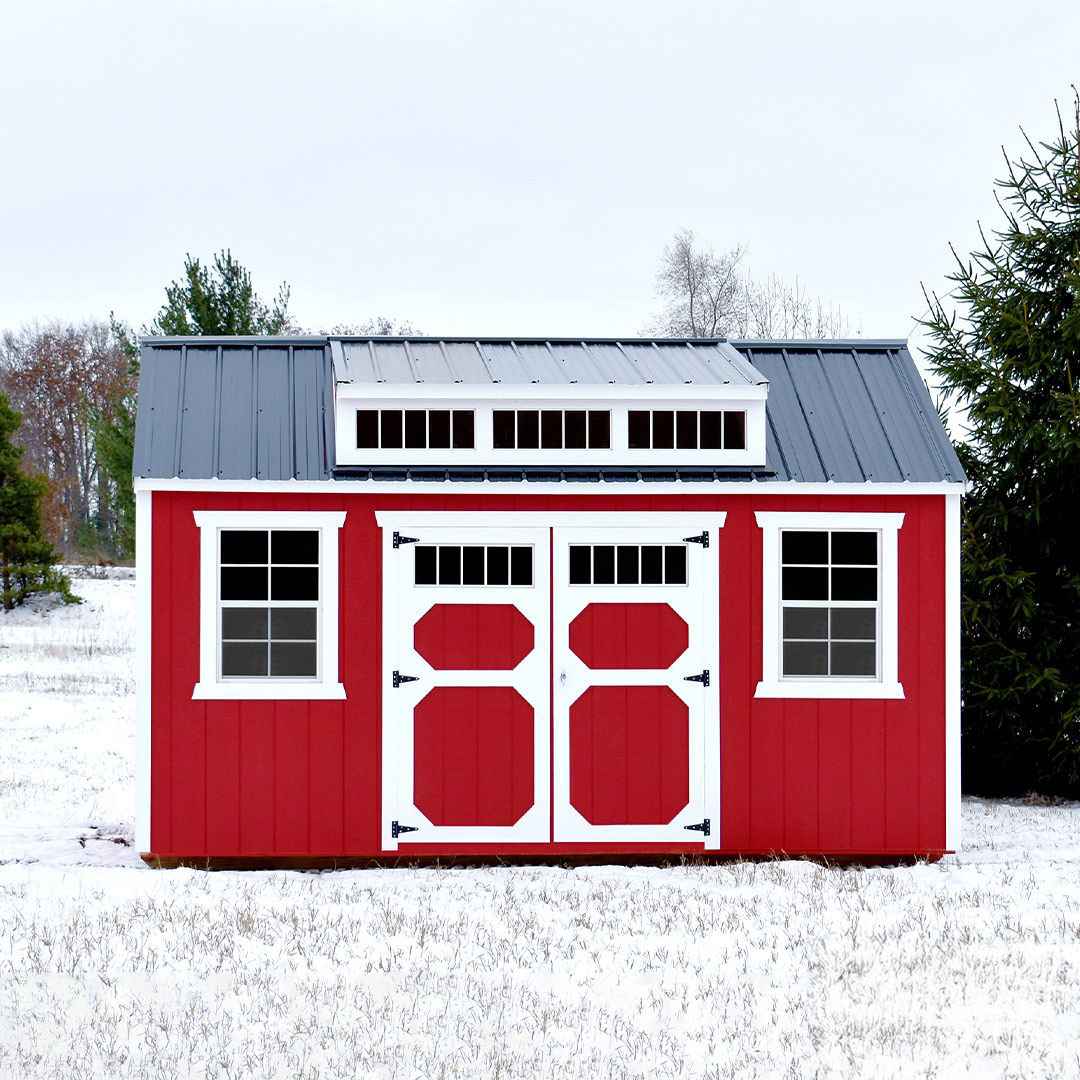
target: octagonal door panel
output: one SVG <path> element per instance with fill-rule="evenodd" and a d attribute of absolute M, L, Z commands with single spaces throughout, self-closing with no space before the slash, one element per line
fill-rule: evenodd
<path fill-rule="evenodd" d="M 574 526 L 553 529 L 553 816 L 556 841 L 690 842 L 714 847 L 719 838 L 718 793 L 710 790 L 706 759 L 718 758 L 717 605 L 716 529 L 665 524 L 659 514 L 655 526 L 649 519 L 634 527 Z M 702 535 L 711 536 L 710 547 L 699 542 Z"/>
<path fill-rule="evenodd" d="M 384 530 L 383 847 L 388 851 L 414 843 L 544 842 L 550 839 L 550 529 L 470 527 L 464 514 L 461 525 Z"/>

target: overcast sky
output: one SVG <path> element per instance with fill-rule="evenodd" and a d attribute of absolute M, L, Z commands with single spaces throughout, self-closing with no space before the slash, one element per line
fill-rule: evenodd
<path fill-rule="evenodd" d="M 207 256 L 225 246 L 252 270 L 261 294 L 288 280 L 297 321 L 315 328 L 387 313 L 431 334 L 633 335 L 655 310 L 654 277 L 659 253 L 676 228 L 689 227 L 718 249 L 745 243 L 753 271 L 800 278 L 812 293 L 839 304 L 864 337 L 908 336 L 923 305 L 919 281 L 939 286 L 949 265 L 947 244 L 971 245 L 978 216 L 993 222 L 992 181 L 1001 171 L 1000 145 L 1018 148 L 1021 123 L 1036 137 L 1053 132 L 1053 98 L 1066 100 L 1080 75 L 1080 3 L 816 4 L 466 2 L 71 2 L 10 4 L 4 11 L 0 71 L 0 328 L 36 319 L 102 317 L 111 310 L 138 325 L 153 317 L 186 252 Z"/>

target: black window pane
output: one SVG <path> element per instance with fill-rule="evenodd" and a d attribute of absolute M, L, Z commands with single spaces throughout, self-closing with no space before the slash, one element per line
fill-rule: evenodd
<path fill-rule="evenodd" d="M 459 585 L 461 581 L 461 548 L 457 546 L 440 546 L 439 550 L 439 585 Z"/>
<path fill-rule="evenodd" d="M 299 608 L 276 608 L 271 609 L 271 639 L 278 641 L 292 639 L 293 640 L 314 641 L 317 636 L 317 609 L 311 607 Z"/>
<path fill-rule="evenodd" d="M 831 637 L 835 639 L 851 639 L 873 641 L 876 637 L 877 614 L 875 608 L 834 608 L 831 612 Z"/>
<path fill-rule="evenodd" d="M 640 562 L 641 584 L 661 584 L 663 580 L 663 548 L 658 545 L 650 545 L 641 547 Z"/>
<path fill-rule="evenodd" d="M 697 413 L 693 411 L 681 411 L 676 414 L 676 443 L 678 449 L 697 449 Z"/>
<path fill-rule="evenodd" d="M 785 608 L 783 612 L 783 638 L 818 639 L 827 639 L 828 633 L 829 611 L 824 608 Z"/>
<path fill-rule="evenodd" d="M 745 423 L 746 412 L 738 411 L 726 411 L 724 415 L 724 448 L 729 449 L 746 449 Z"/>
<path fill-rule="evenodd" d="M 831 646 L 831 674 L 835 676 L 863 676 L 874 677 L 876 673 L 876 646 L 873 642 L 857 643 L 833 642 Z"/>
<path fill-rule="evenodd" d="M 294 643 L 271 645 L 271 676 L 284 677 L 317 677 L 317 649 L 315 644 Z"/>
<path fill-rule="evenodd" d="M 267 600 L 267 569 L 263 567 L 221 567 L 220 589 L 222 600 Z"/>
<path fill-rule="evenodd" d="M 267 644 L 246 644 L 222 643 L 221 671 L 222 677 L 252 676 L 267 676 Z"/>
<path fill-rule="evenodd" d="M 610 413 L 606 411 L 590 411 L 588 415 L 588 446 L 592 449 L 610 449 Z"/>
<path fill-rule="evenodd" d="M 474 448 L 474 413 L 470 410 L 455 410 L 453 414 L 453 447 L 459 449 L 469 449 Z"/>
<path fill-rule="evenodd" d="M 824 642 L 785 642 L 783 646 L 783 672 L 785 676 L 805 675 L 812 676 L 816 675 L 821 676 L 828 674 L 828 645 Z"/>
<path fill-rule="evenodd" d="M 428 413 L 428 447 L 435 449 L 442 449 L 451 447 L 450 432 L 450 412 L 446 410 L 434 410 Z"/>
<path fill-rule="evenodd" d="M 593 546 L 593 584 L 615 584 L 615 551 L 614 546 Z"/>
<path fill-rule="evenodd" d="M 581 585 L 591 583 L 591 549 L 587 546 L 572 545 L 569 550 L 569 584 Z"/>
<path fill-rule="evenodd" d="M 223 640 L 234 640 L 241 639 L 266 641 L 267 637 L 267 608 L 223 608 L 221 614 L 221 632 Z"/>
<path fill-rule="evenodd" d="M 545 449 L 561 449 L 563 444 L 562 439 L 562 413 L 556 410 L 546 410 L 541 413 L 541 446 Z"/>
<path fill-rule="evenodd" d="M 828 600 L 828 586 L 827 569 L 821 568 L 784 567 L 782 571 L 782 599 L 787 600 Z"/>
<path fill-rule="evenodd" d="M 784 530 L 781 535 L 782 541 L 782 562 L 786 564 L 806 563 L 811 564 L 825 564 L 828 560 L 828 534 L 824 532 L 816 532 Z"/>
<path fill-rule="evenodd" d="M 494 410 L 493 415 L 493 445 L 495 449 L 513 449 L 515 445 L 515 427 L 514 412 L 506 410 Z"/>
<path fill-rule="evenodd" d="M 722 449 L 722 423 L 723 413 L 716 411 L 703 411 L 700 415 L 700 448 L 705 449 Z"/>
<path fill-rule="evenodd" d="M 639 550 L 637 546 L 621 545 L 617 547 L 617 584 L 639 584 Z"/>
<path fill-rule="evenodd" d="M 268 544 L 266 531 L 242 530 L 223 530 L 220 535 L 222 563 L 267 563 Z"/>
<path fill-rule="evenodd" d="M 564 444 L 566 449 L 583 449 L 587 447 L 586 424 L 586 411 L 573 410 L 565 412 L 565 437 Z"/>
<path fill-rule="evenodd" d="M 512 547 L 510 551 L 511 577 L 510 585 L 521 586 L 527 586 L 532 584 L 532 547 Z"/>
<path fill-rule="evenodd" d="M 877 600 L 877 568 L 842 569 L 832 569 L 832 599 L 844 601 L 851 600 Z"/>
<path fill-rule="evenodd" d="M 479 546 L 469 546 L 463 548 L 462 557 L 462 582 L 466 585 L 483 585 L 485 581 L 485 568 L 484 548 Z"/>
<path fill-rule="evenodd" d="M 687 578 L 687 556 L 685 546 L 665 546 L 665 584 L 686 584 Z"/>
<path fill-rule="evenodd" d="M 377 448 L 379 444 L 378 413 L 376 410 L 358 410 L 356 415 L 357 425 L 357 448 Z"/>
<path fill-rule="evenodd" d="M 271 571 L 271 599 L 279 601 L 308 600 L 318 600 L 318 569 L 290 567 L 283 568 L 273 567 Z"/>
<path fill-rule="evenodd" d="M 412 449 L 422 449 L 426 447 L 426 416 L 424 410 L 409 410 L 404 413 L 405 447 Z"/>
<path fill-rule="evenodd" d="M 509 583 L 509 553 L 507 547 L 487 547 L 487 584 L 492 585 L 505 585 Z"/>
<path fill-rule="evenodd" d="M 831 536 L 832 540 L 832 552 L 831 563 L 836 564 L 851 564 L 873 566 L 877 566 L 877 532 L 833 532 Z"/>
<path fill-rule="evenodd" d="M 657 411 L 652 413 L 652 445 L 654 449 L 672 449 L 674 445 L 674 413 L 670 411 Z"/>
<path fill-rule="evenodd" d="M 287 563 L 296 563 L 317 565 L 319 561 L 319 535 L 317 530 L 286 530 L 279 531 L 275 530 L 271 537 L 271 561 L 276 564 Z"/>
<path fill-rule="evenodd" d="M 539 447 L 539 415 L 537 410 L 527 410 L 517 412 L 517 448 L 535 449 Z"/>
<path fill-rule="evenodd" d="M 650 412 L 633 410 L 628 412 L 628 432 L 629 440 L 628 444 L 630 449 L 650 449 Z"/>
<path fill-rule="evenodd" d="M 382 448 L 402 448 L 402 414 L 400 410 L 383 410 L 380 417 L 381 443 Z"/>
<path fill-rule="evenodd" d="M 436 585 L 436 549 L 432 546 L 419 546 L 415 549 L 414 582 L 418 585 Z"/>

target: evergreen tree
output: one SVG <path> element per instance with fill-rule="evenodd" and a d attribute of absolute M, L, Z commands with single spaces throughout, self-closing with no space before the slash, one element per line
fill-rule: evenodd
<path fill-rule="evenodd" d="M 71 593 L 68 579 L 56 569 L 57 555 L 44 538 L 41 502 L 49 489 L 45 477 L 27 475 L 20 467 L 23 450 L 11 441 L 20 424 L 22 416 L 11 407 L 5 394 L 0 393 L 0 605 L 5 610 L 11 610 L 36 593 L 55 592 L 66 602 L 79 602 Z"/>
<path fill-rule="evenodd" d="M 1075 91 L 1071 118 L 1064 123 L 1059 108 L 1057 135 L 1036 145 L 1024 134 L 1026 147 L 1020 158 L 1006 158 L 1006 176 L 997 182 L 1004 223 L 949 275 L 959 316 L 934 295 L 926 327 L 932 339 L 929 361 L 967 431 L 958 449 L 971 483 L 963 513 L 962 656 L 964 782 L 966 790 L 988 794 L 1033 791 L 1080 796 L 1080 554 L 1075 517 L 1080 501 L 1080 166 L 1080 97 Z"/>
<path fill-rule="evenodd" d="M 250 273 L 226 250 L 214 255 L 212 267 L 205 267 L 198 259 L 186 255 L 183 276 L 165 287 L 166 300 L 153 323 L 143 331 L 149 335 L 175 335 L 184 336 L 270 334 L 288 333 L 292 328 L 288 311 L 290 289 L 282 283 L 273 302 L 266 304 L 254 291 Z M 110 415 L 99 414 L 94 418 L 101 466 L 113 484 L 118 543 L 121 554 L 130 557 L 134 551 L 135 502 L 132 480 L 136 398 L 132 395 L 113 403 Z M 138 372 L 138 343 L 132 330 L 112 317 L 112 327 L 130 361 L 132 375 Z"/>

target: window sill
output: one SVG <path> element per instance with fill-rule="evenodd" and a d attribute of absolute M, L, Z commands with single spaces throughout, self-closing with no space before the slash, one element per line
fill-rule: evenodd
<path fill-rule="evenodd" d="M 862 681 L 801 681 L 792 680 L 777 682 L 758 682 L 755 698 L 806 699 L 905 699 L 903 684 Z"/>
<path fill-rule="evenodd" d="M 340 683 L 288 682 L 213 683 L 199 682 L 193 689 L 192 700 L 346 700 L 345 687 Z"/>

